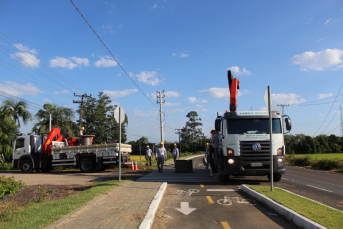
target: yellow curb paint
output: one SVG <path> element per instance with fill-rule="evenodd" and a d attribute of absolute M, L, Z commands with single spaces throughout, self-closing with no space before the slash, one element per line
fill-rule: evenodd
<path fill-rule="evenodd" d="M 210 196 L 206 196 L 206 198 L 207 198 L 209 203 L 214 204 L 214 202 Z"/>
<path fill-rule="evenodd" d="M 201 186 L 199 187 L 204 188 L 204 185 L 202 184 L 199 185 Z"/>
<path fill-rule="evenodd" d="M 231 228 L 227 222 L 224 221 L 222 222 L 221 223 L 224 229 L 231 229 Z"/>

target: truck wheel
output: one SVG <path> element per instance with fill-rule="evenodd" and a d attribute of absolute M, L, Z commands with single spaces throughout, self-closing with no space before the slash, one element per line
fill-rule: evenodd
<path fill-rule="evenodd" d="M 80 165 L 80 171 L 84 173 L 89 173 L 93 172 L 95 168 L 93 160 L 92 160 L 89 158 L 85 158 L 81 160 Z"/>
<path fill-rule="evenodd" d="M 27 159 L 23 161 L 20 164 L 20 168 L 21 172 L 26 173 L 31 173 L 33 170 L 33 166 L 31 160 Z"/>
<path fill-rule="evenodd" d="M 280 173 L 274 173 L 273 176 L 273 181 L 276 182 L 280 181 L 282 177 L 282 174 Z M 267 176 L 270 181 L 271 179 L 269 173 Z"/>

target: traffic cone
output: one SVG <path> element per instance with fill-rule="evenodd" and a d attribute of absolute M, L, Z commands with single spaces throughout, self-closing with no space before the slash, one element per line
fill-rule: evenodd
<path fill-rule="evenodd" d="M 131 170 L 135 170 L 134 165 L 132 160 Z"/>
<path fill-rule="evenodd" d="M 135 161 L 135 166 L 134 170 L 138 171 L 136 170 L 138 170 L 137 161 Z"/>

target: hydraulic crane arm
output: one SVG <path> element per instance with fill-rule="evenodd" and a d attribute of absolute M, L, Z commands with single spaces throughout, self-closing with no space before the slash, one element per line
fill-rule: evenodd
<path fill-rule="evenodd" d="M 51 130 L 43 144 L 43 151 L 45 152 L 49 146 L 50 146 L 53 139 L 57 136 L 57 140 L 55 141 L 62 141 L 63 137 L 64 136 L 60 135 L 60 128 L 56 127 Z"/>
<path fill-rule="evenodd" d="M 235 112 L 237 109 L 237 96 L 239 88 L 239 80 L 237 78 L 233 78 L 233 77 L 230 70 L 228 70 L 228 79 L 230 94 L 230 112 Z"/>

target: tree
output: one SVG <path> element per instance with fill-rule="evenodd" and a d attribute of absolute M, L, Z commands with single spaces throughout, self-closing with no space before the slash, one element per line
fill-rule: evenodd
<path fill-rule="evenodd" d="M 82 124 L 85 128 L 85 133 L 87 134 L 96 135 L 93 139 L 93 143 L 102 143 L 106 142 L 108 137 L 112 138 L 112 141 L 119 140 L 119 124 L 115 121 L 113 111 L 114 113 L 114 106 L 110 104 L 112 102 L 108 96 L 101 91 L 98 96 L 98 99 L 94 98 L 87 98 L 83 106 L 82 115 Z M 125 114 L 125 119 L 122 125 L 121 132 L 122 134 L 121 138 L 124 143 L 126 140 L 126 128 L 128 124 L 128 118 Z M 80 110 L 80 106 L 77 111 L 79 114 Z"/>
<path fill-rule="evenodd" d="M 189 119 L 186 123 L 185 127 L 182 128 L 181 133 L 181 138 L 182 138 L 181 142 L 183 149 L 183 151 L 190 151 L 188 150 L 194 151 L 194 143 L 197 144 L 201 144 L 201 143 L 205 138 L 204 134 L 202 133 L 202 129 L 198 127 L 202 126 L 201 119 L 202 118 L 198 118 L 198 115 L 196 111 L 191 111 L 185 116 Z"/>
<path fill-rule="evenodd" d="M 14 120 L 16 124 L 17 122 L 18 128 L 19 130 L 20 126 L 20 118 L 22 119 L 24 124 L 28 124 L 26 123 L 30 120 L 32 120 L 32 116 L 30 112 L 26 109 L 28 109 L 28 106 L 26 102 L 22 101 L 17 101 L 17 102 L 10 100 L 5 100 L 3 103 L 6 110 L 8 110 L 8 115 L 10 115 Z"/>
<path fill-rule="evenodd" d="M 10 112 L 6 107 L 2 106 L 0 108 L 0 154 L 4 155 L 6 161 L 11 161 L 12 153 L 12 149 L 11 140 L 15 138 L 15 137 L 19 135 L 19 132 L 14 120 L 10 117 L 9 112 Z"/>
<path fill-rule="evenodd" d="M 69 132 L 69 133 L 71 137 L 76 136 L 77 136 L 78 132 L 78 128 L 75 122 L 71 121 L 75 116 L 74 117 L 74 112 L 72 109 L 64 107 L 60 107 L 55 104 L 46 103 L 45 105 L 44 103 L 43 109 L 40 109 L 35 116 L 39 121 L 40 122 L 36 123 L 32 129 L 32 132 L 34 132 L 38 129 L 38 133 L 47 133 L 49 130 L 49 116 L 51 113 L 51 124 L 52 128 L 55 127 L 60 127 L 61 133 Z"/>

